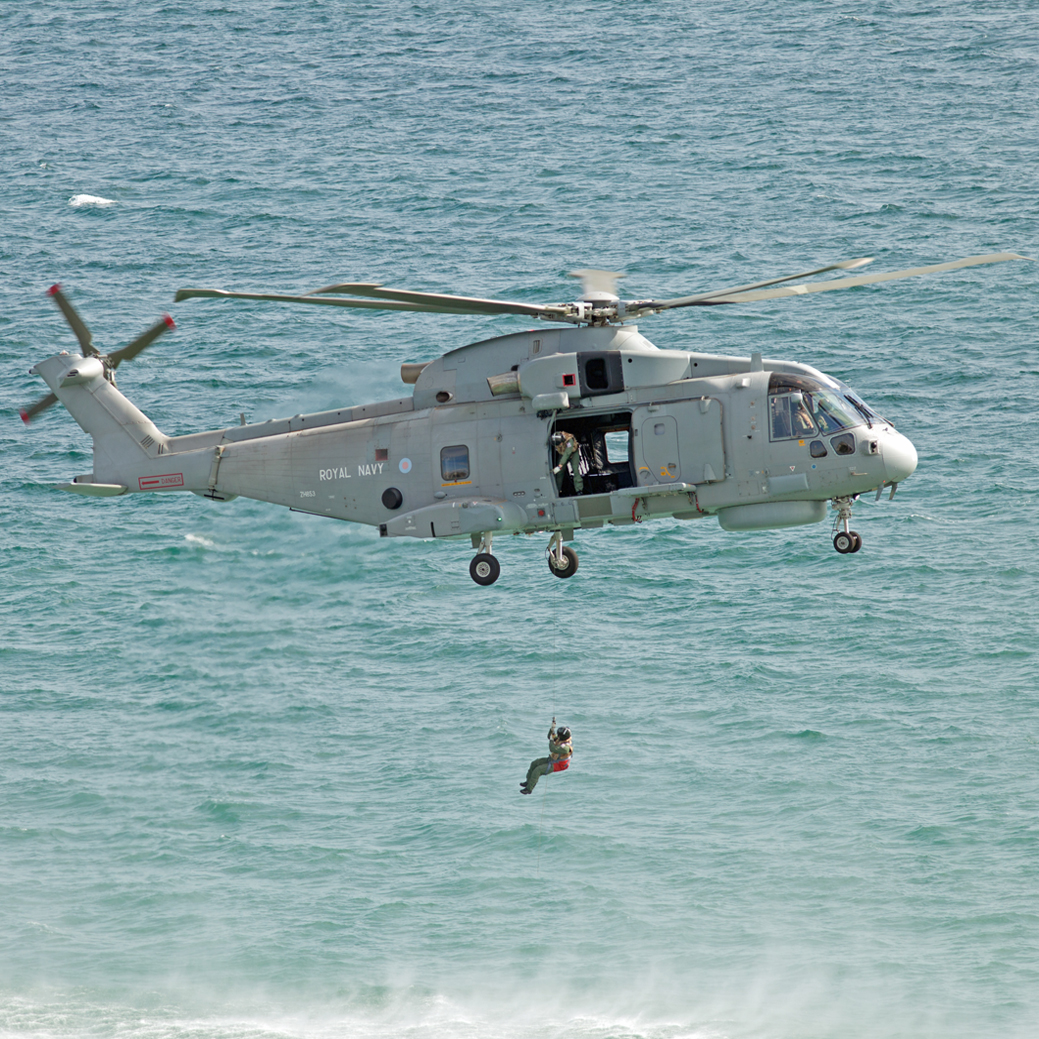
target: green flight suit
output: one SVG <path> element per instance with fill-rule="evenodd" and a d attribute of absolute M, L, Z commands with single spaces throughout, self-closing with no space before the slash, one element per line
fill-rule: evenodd
<path fill-rule="evenodd" d="M 580 495 L 583 491 L 583 479 L 580 472 L 580 448 L 577 440 L 572 433 L 564 432 L 560 435 L 564 438 L 556 446 L 556 451 L 559 456 L 558 463 L 552 471 L 557 477 L 557 487 L 561 492 L 563 480 L 562 471 L 569 464 L 575 492 Z"/>
<path fill-rule="evenodd" d="M 572 738 L 564 741 L 557 741 L 554 724 L 550 729 L 548 734 L 549 746 L 549 756 L 533 760 L 528 769 L 526 779 L 523 785 L 526 793 L 532 792 L 540 777 L 552 772 L 567 770 L 573 752 Z"/>

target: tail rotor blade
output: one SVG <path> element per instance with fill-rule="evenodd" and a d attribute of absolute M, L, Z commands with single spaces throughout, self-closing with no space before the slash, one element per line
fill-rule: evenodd
<path fill-rule="evenodd" d="M 55 284 L 48 290 L 48 294 L 53 298 L 62 312 L 77 338 L 78 339 L 83 357 L 99 355 L 99 351 L 93 346 L 91 332 L 68 300 L 61 291 L 60 285 Z"/>
<path fill-rule="evenodd" d="M 31 419 L 54 404 L 58 402 L 58 398 L 55 394 L 51 393 L 37 401 L 27 408 L 20 411 L 20 416 L 25 424 L 29 424 Z"/>
<path fill-rule="evenodd" d="M 111 374 L 122 361 L 132 359 L 150 345 L 165 332 L 176 327 L 173 319 L 168 315 L 126 346 L 108 355 L 102 355 L 93 345 L 90 331 L 57 285 L 53 285 L 49 291 L 68 321 L 78 339 L 83 357 L 98 357 L 102 362 L 107 378 L 114 383 Z M 20 411 L 20 416 L 27 425 L 37 415 L 58 402 L 59 398 L 53 392 Z"/>
<path fill-rule="evenodd" d="M 108 355 L 108 368 L 113 371 L 122 361 L 132 359 L 149 346 L 164 333 L 176 327 L 172 318 L 168 315 L 164 315 L 162 320 L 126 346 Z"/>

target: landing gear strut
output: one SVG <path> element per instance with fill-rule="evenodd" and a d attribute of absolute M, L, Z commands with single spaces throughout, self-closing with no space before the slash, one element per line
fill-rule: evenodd
<path fill-rule="evenodd" d="M 578 555 L 572 548 L 563 545 L 562 531 L 555 531 L 547 549 L 547 555 L 550 571 L 559 578 L 570 578 L 578 568 Z"/>
<path fill-rule="evenodd" d="M 862 539 L 858 533 L 849 529 L 852 502 L 859 496 L 853 497 L 842 497 L 833 499 L 831 505 L 838 513 L 833 526 L 843 526 L 833 537 L 833 543 L 837 553 L 846 554 L 858 552 L 862 545 Z"/>
<path fill-rule="evenodd" d="M 494 583 L 500 575 L 500 564 L 496 558 L 491 552 L 492 533 L 484 533 L 481 539 L 478 553 L 471 562 L 469 569 L 472 578 L 477 584 L 488 586 Z"/>

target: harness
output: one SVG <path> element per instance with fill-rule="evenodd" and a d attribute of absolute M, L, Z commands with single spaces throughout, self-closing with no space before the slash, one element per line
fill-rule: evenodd
<path fill-rule="evenodd" d="M 560 772 L 566 770 L 569 766 L 573 752 L 572 745 L 568 742 L 559 744 L 553 742 L 550 748 L 551 768 L 551 772 Z M 552 750 L 552 746 L 557 746 L 559 749 L 559 757 L 556 752 Z"/>

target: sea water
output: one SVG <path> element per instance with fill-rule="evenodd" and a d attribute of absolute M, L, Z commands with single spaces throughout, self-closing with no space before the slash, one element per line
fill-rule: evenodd
<path fill-rule="evenodd" d="M 547 571 L 544 536 L 497 539 L 502 578 L 488 589 L 468 578 L 469 544 L 415 542 L 246 500 L 217 505 L 186 494 L 83 500 L 52 488 L 91 468 L 90 440 L 58 406 L 23 428 L 16 411 L 47 391 L 27 369 L 76 341 L 44 290 L 59 280 L 104 350 L 124 345 L 170 309 L 179 327 L 118 372 L 120 388 L 169 435 L 402 396 L 399 365 L 530 324 L 522 319 L 376 313 L 171 299 L 180 286 L 298 293 L 341 280 L 537 302 L 572 299 L 579 266 L 624 271 L 626 297 L 672 297 L 870 255 L 884 271 L 1004 249 L 1038 255 L 1039 8 L 1026 0 L 925 4 L 917 0 L 576 2 L 105 2 L 28 0 L 0 5 L 0 398 L 0 1034 L 18 1037 L 478 1037 L 482 1039 L 869 1039 L 1036 1035 L 1039 1030 L 1039 662 L 1037 265 L 1018 261 L 824 296 L 646 317 L 639 329 L 660 347 L 794 359 L 844 378 L 918 446 L 920 467 L 891 500 L 855 504 L 861 553 L 835 554 L 828 525 L 735 535 L 709 521 L 667 521 L 578 533 L 579 573 L 561 582 Z M 517 787 L 554 717 L 574 730 L 574 765 L 521 798 Z"/>

